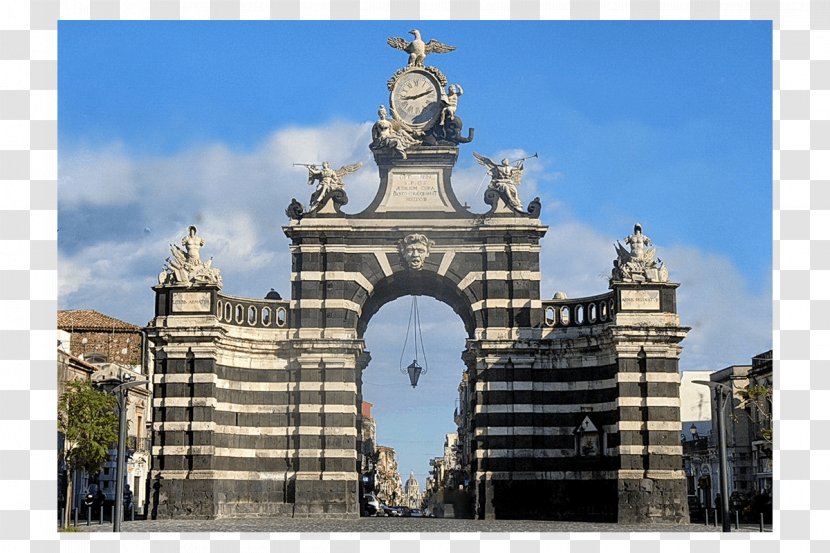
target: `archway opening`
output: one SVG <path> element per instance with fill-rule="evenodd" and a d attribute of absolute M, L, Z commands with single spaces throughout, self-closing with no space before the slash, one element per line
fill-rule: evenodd
<path fill-rule="evenodd" d="M 472 338 L 477 325 L 476 318 L 471 306 L 472 300 L 449 279 L 428 271 L 408 271 L 391 275 L 376 284 L 371 296 L 364 302 L 357 326 L 358 336 L 363 338 L 369 322 L 383 306 L 401 297 L 410 295 L 425 296 L 438 300 L 453 310 L 461 319 L 468 338 Z"/>
<path fill-rule="evenodd" d="M 418 296 L 422 332 L 428 367 L 415 388 L 411 387 L 408 376 L 399 370 L 413 361 L 412 328 L 407 347 L 402 352 L 410 314 L 412 296 L 408 295 L 391 300 L 376 308 L 370 323 L 364 326 L 366 349 L 371 353 L 371 361 L 362 373 L 362 400 L 372 406 L 367 409 L 364 403 L 364 415 L 370 413 L 375 435 L 374 444 L 364 444 L 363 455 L 374 449 L 374 457 L 362 468 L 375 474 L 374 489 L 379 501 L 388 506 L 412 506 L 406 488 L 407 481 L 413 473 L 420 493 L 428 495 L 427 478 L 435 478 L 435 458 L 444 459 L 447 434 L 457 435 L 458 427 L 455 417 L 459 410 L 459 387 L 464 377 L 464 364 L 460 355 L 465 348 L 467 333 L 464 323 L 449 305 L 428 296 Z M 395 470 L 400 480 L 395 483 Z M 419 363 L 424 364 L 419 352 Z M 420 501 L 417 509 L 424 506 Z"/>

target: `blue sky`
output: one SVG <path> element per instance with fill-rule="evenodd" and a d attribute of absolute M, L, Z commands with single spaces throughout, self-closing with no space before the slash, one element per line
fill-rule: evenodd
<path fill-rule="evenodd" d="M 260 298 L 271 286 L 288 296 L 288 243 L 281 230 L 290 198 L 309 199 L 304 172 L 290 163 L 329 160 L 335 165 L 363 160 L 365 167 L 349 181 L 350 213 L 367 206 L 377 189 L 377 174 L 367 146 L 378 104 L 388 103 L 387 78 L 405 63 L 406 55 L 385 45 L 386 39 L 419 27 L 424 35 L 458 47 L 456 51 L 427 59 L 465 89 L 457 112 L 476 133 L 475 141 L 462 147 L 454 175 L 455 192 L 478 212 L 486 211 L 480 195 L 484 169 L 474 163 L 471 151 L 493 156 L 539 153 L 528 165 L 520 195 L 525 202 L 539 195 L 549 232 L 542 245 L 542 297 L 563 289 L 572 297 L 604 292 L 614 252 L 612 242 L 629 234 L 634 223 L 640 221 L 677 282 L 682 322 L 693 327 L 680 362 L 684 370 L 722 368 L 771 347 L 771 27 L 769 22 L 134 22 L 60 21 L 59 26 L 59 307 L 92 308 L 140 325 L 152 319 L 152 286 L 171 243 L 194 222 L 207 242 L 204 251 L 223 272 L 226 293 Z M 410 300 L 403 298 L 384 306 L 371 322 L 366 338 L 373 360 L 364 377 L 365 400 L 374 403 L 381 442 L 398 449 L 403 478 L 414 469 L 422 485 L 429 457 L 440 455 L 443 434 L 450 431 L 465 335 L 460 320 L 447 306 L 425 298 L 421 307 L 431 371 L 414 391 L 397 371 Z"/>

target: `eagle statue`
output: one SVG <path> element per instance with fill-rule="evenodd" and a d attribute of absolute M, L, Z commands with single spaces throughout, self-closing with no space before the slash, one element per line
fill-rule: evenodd
<path fill-rule="evenodd" d="M 426 43 L 422 40 L 419 29 L 413 29 L 409 31 L 415 38 L 410 42 L 403 38 L 397 37 L 391 37 L 387 39 L 387 43 L 392 47 L 403 51 L 409 54 L 408 62 L 406 67 L 424 67 L 424 62 L 426 55 L 433 53 L 447 53 L 455 50 L 457 48 L 442 43 L 433 39 Z"/>

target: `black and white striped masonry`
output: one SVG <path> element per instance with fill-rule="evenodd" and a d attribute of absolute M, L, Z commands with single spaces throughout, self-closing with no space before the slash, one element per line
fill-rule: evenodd
<path fill-rule="evenodd" d="M 460 147 L 473 139 L 472 127 L 464 138 L 460 119 L 443 89 L 449 81 L 438 68 L 413 65 L 397 70 L 389 81 L 391 119 L 384 105 L 379 108 L 370 146 L 380 176 L 375 200 L 362 212 L 348 215 L 340 209 L 348 203 L 344 179 L 358 165 L 309 167 L 309 183 L 318 182 L 308 210 L 294 198 L 286 210 L 292 261 L 290 298 L 245 299 L 222 295 L 219 271 L 200 260 L 199 249 L 204 243 L 193 226 L 182 242 L 188 252 L 175 247 L 156 289 L 156 316 L 148 331 L 157 361 L 154 379 L 154 517 L 209 518 L 243 516 L 341 517 L 358 515 L 362 387 L 362 371 L 370 361 L 362 338 L 375 313 L 386 303 L 406 295 L 428 295 L 450 305 L 462 320 L 467 333 L 460 439 L 475 512 L 479 518 L 579 519 L 629 522 L 688 521 L 685 478 L 681 469 L 678 356 L 685 333 L 676 313 L 675 288 L 638 225 L 626 240 L 632 251 L 618 244 L 610 292 L 588 298 L 540 300 L 540 240 L 546 233 L 538 197 L 524 207 L 517 191 L 527 158 L 497 162 L 474 152 L 492 178 L 483 198 L 491 210 L 479 215 L 458 203 L 451 182 Z"/>
<path fill-rule="evenodd" d="M 687 521 L 685 479 L 681 469 L 678 356 L 685 332 L 676 315 L 675 283 L 613 283 L 609 292 L 591 298 L 540 300 L 539 242 L 548 228 L 531 215 L 496 209 L 482 217 L 461 206 L 451 190 L 451 175 L 459 148 L 450 146 L 420 146 L 404 159 L 375 151 L 381 181 L 375 201 L 361 214 L 319 213 L 293 220 L 284 229 L 292 244 L 291 300 L 256 300 L 224 296 L 217 286 L 156 288 L 156 317 L 149 329 L 157 360 L 154 381 L 154 514 L 159 517 L 300 516 L 333 517 L 358 516 L 359 439 L 362 371 L 369 361 L 362 337 L 373 315 L 387 302 L 409 294 L 430 295 L 452 306 L 469 333 L 464 357 L 468 372 L 471 453 L 468 460 L 477 517 L 626 521 Z M 182 295 L 204 294 L 203 301 L 186 302 Z M 421 245 L 417 253 L 405 249 L 405 244 Z"/>

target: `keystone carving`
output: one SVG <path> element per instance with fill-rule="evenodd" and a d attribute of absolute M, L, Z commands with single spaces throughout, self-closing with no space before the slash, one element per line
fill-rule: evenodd
<path fill-rule="evenodd" d="M 407 268 L 411 270 L 421 270 L 430 253 L 430 248 L 435 244 L 425 236 L 416 232 L 407 236 L 398 242 L 399 252 L 402 260 Z"/>

